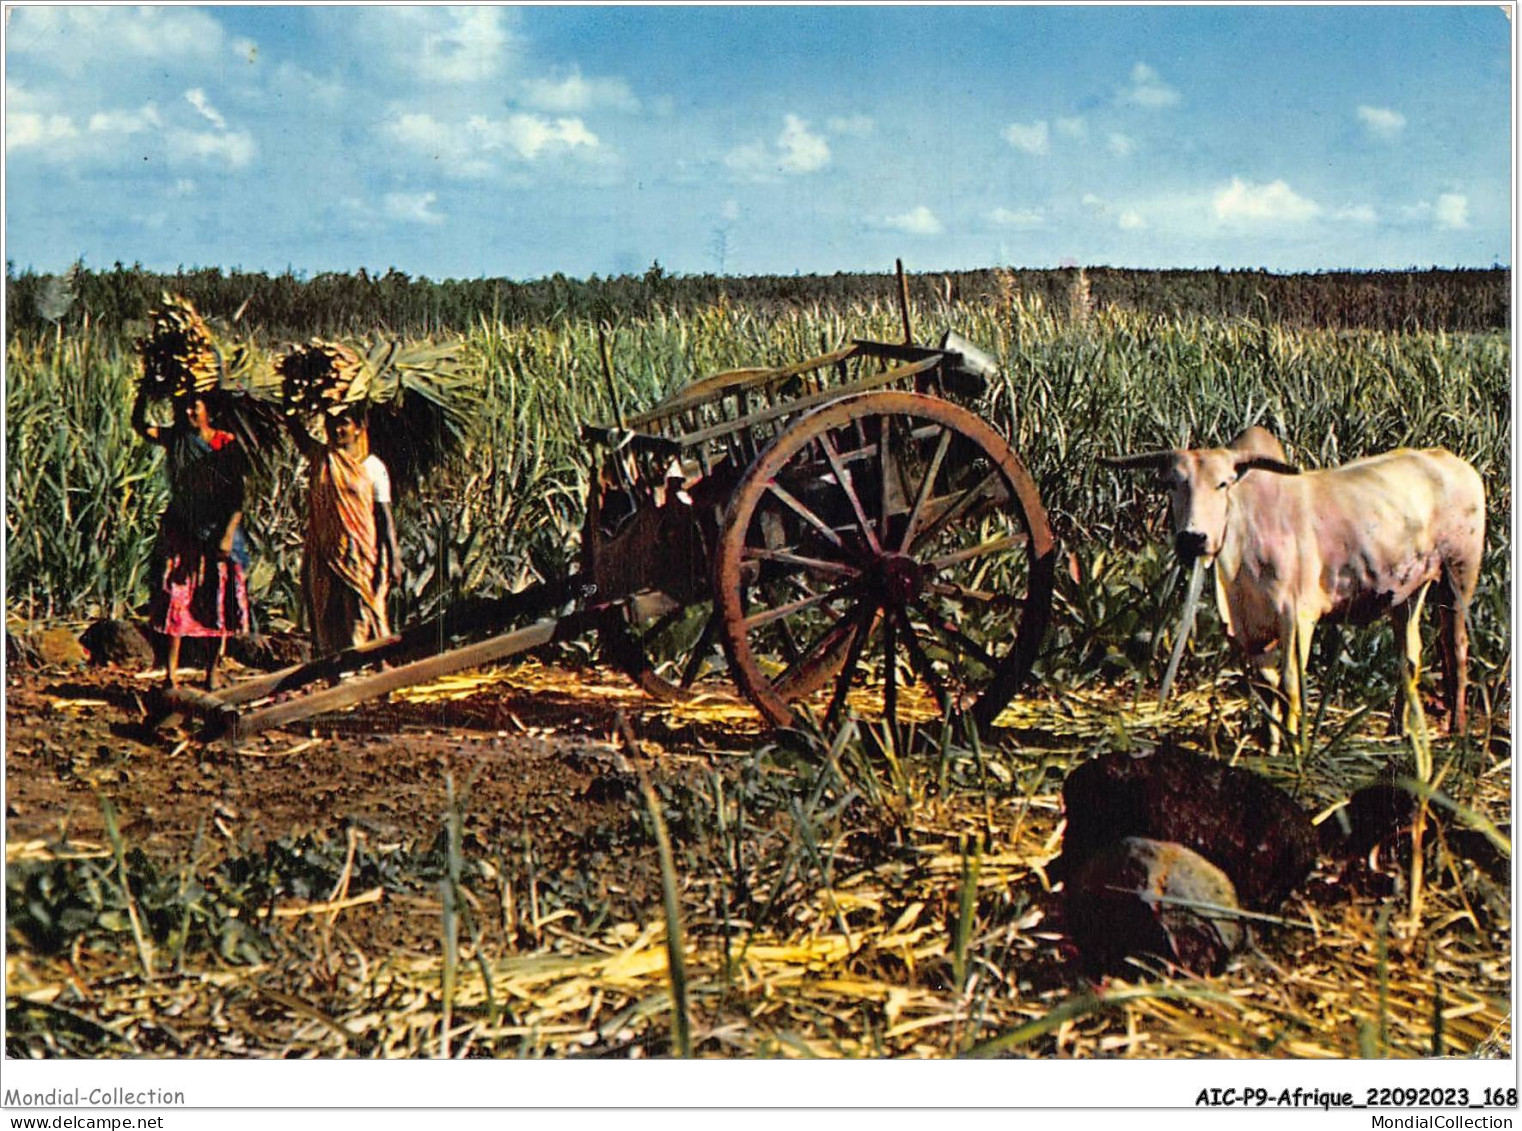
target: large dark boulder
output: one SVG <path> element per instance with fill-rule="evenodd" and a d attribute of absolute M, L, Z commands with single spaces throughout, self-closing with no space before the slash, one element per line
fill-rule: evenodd
<path fill-rule="evenodd" d="M 1102 847 L 1078 865 L 1065 884 L 1064 923 L 1090 974 L 1135 973 L 1130 956 L 1154 956 L 1201 975 L 1218 974 L 1247 935 L 1240 918 L 1233 914 L 1239 909 L 1235 889 L 1225 873 L 1200 855 L 1178 844 L 1128 836 Z"/>
<path fill-rule="evenodd" d="M 1057 875 L 1070 877 L 1088 859 L 1122 839 L 1135 837 L 1184 845 L 1221 869 L 1230 879 L 1243 908 L 1271 913 L 1307 877 L 1317 858 L 1317 836 L 1307 813 L 1283 790 L 1253 772 L 1190 751 L 1165 746 L 1140 756 L 1123 753 L 1106 754 L 1075 769 L 1064 782 L 1063 799 L 1067 825 Z"/>
<path fill-rule="evenodd" d="M 103 665 L 151 667 L 155 662 L 155 651 L 153 643 L 143 629 L 131 621 L 120 619 L 103 619 L 91 624 L 80 637 L 80 642 L 89 655 L 90 662 L 95 665 Z"/>

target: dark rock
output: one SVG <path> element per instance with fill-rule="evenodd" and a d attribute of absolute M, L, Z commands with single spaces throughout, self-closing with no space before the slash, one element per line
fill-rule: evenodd
<path fill-rule="evenodd" d="M 89 654 L 90 662 L 96 665 L 136 666 L 151 667 L 155 661 L 155 646 L 142 628 L 130 621 L 119 619 L 105 619 L 92 623 L 80 637 L 80 642 Z"/>
<path fill-rule="evenodd" d="M 1307 876 L 1316 859 L 1317 837 L 1308 815 L 1286 792 L 1250 771 L 1188 751 L 1165 747 L 1139 757 L 1117 752 L 1094 759 L 1069 774 L 1062 791 L 1067 822 L 1058 876 L 1070 875 L 1087 859 L 1121 838 L 1138 837 L 1181 844 L 1220 867 L 1232 881 L 1242 906 L 1255 911 L 1273 911 Z"/>
<path fill-rule="evenodd" d="M 1409 862 L 1411 833 L 1418 804 L 1417 797 L 1394 782 L 1379 781 L 1356 790 L 1342 808 L 1337 810 L 1320 826 L 1321 848 L 1327 855 L 1351 864 L 1369 858 L 1376 848 L 1393 850 L 1391 859 Z M 1511 859 L 1480 829 L 1466 827 L 1444 808 L 1428 806 L 1428 828 L 1438 827 L 1450 853 L 1504 883 L 1510 878 Z M 1504 823 L 1496 830 L 1501 837 L 1510 839 L 1510 826 Z"/>
<path fill-rule="evenodd" d="M 244 666 L 270 671 L 305 663 L 311 659 L 311 647 L 306 637 L 292 633 L 273 633 L 231 638 L 228 643 L 228 655 Z"/>
<path fill-rule="evenodd" d="M 632 774 L 608 773 L 597 776 L 591 781 L 581 795 L 581 799 L 596 803 L 621 802 L 638 796 L 638 786 Z"/>
<path fill-rule="evenodd" d="M 1113 842 L 1086 858 L 1067 881 L 1064 907 L 1066 928 L 1091 974 L 1136 972 L 1126 958 L 1148 956 L 1163 958 L 1201 976 L 1219 973 L 1247 934 L 1241 921 L 1230 913 L 1238 909 L 1237 894 L 1227 874 L 1203 857 L 1179 844 L 1132 837 Z"/>
<path fill-rule="evenodd" d="M 1379 844 L 1394 840 L 1401 831 L 1408 829 L 1416 808 L 1416 799 L 1407 791 L 1392 783 L 1378 782 L 1361 788 L 1353 793 L 1345 806 L 1333 813 L 1321 826 L 1320 834 L 1322 850 L 1345 859 L 1356 859 L 1366 856 Z"/>

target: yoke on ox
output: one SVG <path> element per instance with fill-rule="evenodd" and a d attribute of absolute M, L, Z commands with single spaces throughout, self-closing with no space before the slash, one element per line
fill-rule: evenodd
<path fill-rule="evenodd" d="M 1214 563 L 1218 607 L 1228 635 L 1261 673 L 1282 686 L 1284 731 L 1298 736 L 1305 670 L 1315 625 L 1324 618 L 1360 625 L 1389 614 L 1404 652 L 1407 679 L 1417 679 L 1420 659 L 1420 613 L 1430 585 L 1439 582 L 1434 598 L 1441 608 L 1440 644 L 1448 729 L 1461 732 L 1466 722 L 1467 662 L 1467 611 L 1477 583 L 1484 541 L 1485 505 L 1483 482 L 1471 465 L 1444 449 L 1397 450 L 1329 469 L 1303 472 L 1266 451 L 1278 448 L 1262 429 L 1250 429 L 1229 448 L 1159 451 L 1101 460 L 1116 468 L 1157 469 L 1169 498 L 1176 549 L 1184 563 Z M 1407 702 L 1403 686 L 1397 693 L 1393 722 L 1403 727 Z"/>

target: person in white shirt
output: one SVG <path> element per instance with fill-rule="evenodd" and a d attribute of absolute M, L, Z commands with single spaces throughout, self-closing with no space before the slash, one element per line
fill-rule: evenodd
<path fill-rule="evenodd" d="M 390 476 L 383 462 L 369 451 L 368 429 L 363 405 L 335 406 L 325 417 L 327 444 L 317 445 L 299 424 L 291 428 L 310 460 L 304 589 L 317 654 L 325 654 L 390 636 L 385 599 L 391 586 L 401 583 L 402 571 L 397 531 L 392 509 Z"/>

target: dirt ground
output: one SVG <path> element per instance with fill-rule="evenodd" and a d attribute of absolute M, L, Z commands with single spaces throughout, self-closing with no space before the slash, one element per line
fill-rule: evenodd
<path fill-rule="evenodd" d="M 329 869 L 359 842 L 377 858 L 402 845 L 417 853 L 438 842 L 456 794 L 465 859 L 493 863 L 517 888 L 474 883 L 475 953 L 545 956 L 563 950 L 578 963 L 634 943 L 615 931 L 657 921 L 662 900 L 660 861 L 648 837 L 630 835 L 645 811 L 636 771 L 646 772 L 657 790 L 702 792 L 740 779 L 767 737 L 752 709 L 718 684 L 687 705 L 658 704 L 611 670 L 531 660 L 446 680 L 246 740 L 201 745 L 181 731 L 148 732 L 141 722 L 152 680 L 129 668 L 8 668 L 6 679 L 6 860 L 59 853 L 111 855 L 102 802 L 115 808 L 122 840 L 178 874 L 314 837 Z M 1227 978 L 1304 1022 L 1297 1040 L 1243 1031 L 1228 1051 L 1200 1043 L 1164 1002 L 1138 1003 L 1156 1055 L 1358 1055 L 1376 977 L 1401 984 L 1411 1003 L 1392 1022 L 1403 1055 L 1429 1047 L 1438 953 L 1443 955 L 1449 1051 L 1464 1055 L 1503 1028 L 1510 981 L 1509 900 L 1501 883 L 1459 858 L 1428 901 L 1441 929 L 1388 940 L 1373 927 L 1388 891 L 1344 891 L 1335 868 L 1319 873 L 1290 906 L 1291 919 L 1337 917 L 1335 931 L 1278 933 L 1269 959 L 1249 955 Z M 916 1026 L 955 1014 L 946 939 L 967 862 L 957 855 L 957 831 L 1000 830 L 974 886 L 982 893 L 987 945 L 1005 952 L 986 972 L 1010 968 L 1006 1028 L 1084 988 L 1029 863 L 1056 850 L 1060 815 L 1044 748 L 1058 740 L 1059 717 L 1082 698 L 1016 704 L 1030 718 L 1006 731 L 1030 784 L 1007 781 L 972 809 L 903 815 L 913 844 L 869 851 L 859 828 L 836 861 L 852 899 L 854 942 L 910 930 L 925 937 L 908 990 L 924 1018 L 902 1020 L 905 1035 L 869 1055 L 946 1053 Z M 124 942 L 115 954 L 12 952 L 7 977 L 38 1013 L 18 1042 L 42 1042 L 27 1055 L 79 1055 L 46 1042 L 61 1018 L 129 1034 L 131 1055 L 291 1055 L 292 1042 L 330 1056 L 336 1050 L 302 1035 L 299 1010 L 266 1033 L 269 994 L 237 984 L 240 1025 L 217 1027 L 214 1009 L 193 1025 L 169 1023 L 169 1010 L 222 1008 L 216 994 L 189 1007 L 159 999 L 156 1013 L 105 1001 L 110 987 L 129 983 L 134 958 Z M 386 956 L 387 969 L 436 971 L 443 955 L 440 887 L 431 881 L 343 907 L 341 937 L 349 953 Z M 311 915 L 285 892 L 286 955 L 253 978 L 287 1005 L 298 991 L 336 1017 L 376 1015 L 374 1003 L 342 991 L 326 914 Z M 1157 730 L 1156 703 L 1109 701 L 1090 717 L 1072 717 L 1065 762 L 1120 729 Z M 805 874 L 787 888 L 788 944 L 824 946 L 840 912 L 814 906 Z M 851 973 L 798 984 L 839 995 L 846 976 L 899 986 L 902 946 L 883 943 L 879 970 L 865 949 L 844 960 Z M 702 909 L 724 899 L 720 877 L 686 876 L 689 928 L 711 940 L 721 932 Z M 661 1001 L 660 979 L 638 993 L 612 981 L 575 1006 L 587 1016 Z M 608 1023 L 589 1041 L 599 1055 L 623 1055 L 649 1038 L 660 1055 L 664 1029 Z M 1485 741 L 1501 822 L 1509 789 L 1510 729 L 1502 723 Z M 1132 1016 L 1096 1021 L 1085 1045 L 1098 1055 L 1140 1022 Z M 369 1054 L 414 1056 L 434 1034 L 389 1036 Z M 524 911 L 526 857 L 547 897 L 565 902 Z M 789 954 L 788 978 L 832 966 L 813 951 Z M 735 1020 L 716 1006 L 707 1049 L 720 1049 Z M 524 989 L 547 1018 L 564 993 Z M 170 979 L 151 992 L 208 993 Z M 1196 708 L 1214 718 L 1221 704 L 1202 694 Z M 853 1014 L 830 1041 L 865 1024 Z M 778 1052 L 753 1040 L 743 1054 Z M 1342 961 L 1331 983 L 1317 972 Z M 333 894 L 313 890 L 314 908 Z M 764 1013 L 776 1003 L 741 1003 Z M 818 1012 L 806 995 L 793 1005 Z M 744 1032 L 766 1030 L 751 1016 Z"/>
<path fill-rule="evenodd" d="M 656 782 L 685 776 L 753 749 L 761 728 L 751 709 L 716 688 L 704 709 L 663 709 L 617 673 L 546 666 L 531 661 L 502 671 L 457 677 L 421 700 L 404 693 L 345 712 L 262 733 L 236 746 L 224 741 L 202 746 L 186 730 L 148 731 L 141 722 L 152 683 L 144 673 L 118 668 L 10 668 L 6 680 L 6 843 L 10 848 L 30 841 L 105 843 L 101 798 L 115 806 L 124 842 L 164 861 L 261 850 L 273 841 L 317 832 L 342 840 L 352 828 L 376 846 L 431 843 L 444 825 L 450 779 L 463 802 L 466 854 L 510 853 L 529 840 L 546 867 L 583 872 L 603 890 L 614 914 L 645 913 L 659 898 L 655 860 L 589 851 L 601 831 L 625 821 L 639 805 L 619 720 L 621 712 L 646 770 Z M 361 915 L 394 943 L 406 925 Z M 417 943 L 427 950 L 437 943 L 437 923 L 420 922 Z"/>

